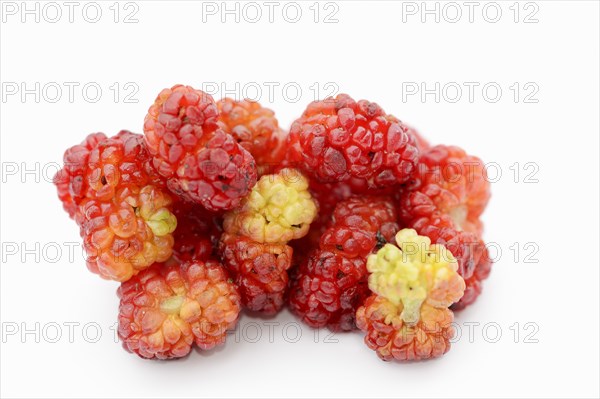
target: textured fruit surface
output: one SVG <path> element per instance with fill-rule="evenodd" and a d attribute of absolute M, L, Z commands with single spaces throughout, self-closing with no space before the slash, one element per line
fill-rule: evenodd
<path fill-rule="evenodd" d="M 460 274 L 467 281 L 467 288 L 462 300 L 453 305 L 453 309 L 461 309 L 474 302 L 481 292 L 481 282 L 489 274 L 492 263 L 482 237 L 483 225 L 480 218 L 490 198 L 490 184 L 487 178 L 485 166 L 479 158 L 469 155 L 460 148 L 453 146 L 436 145 L 422 152 L 414 179 L 399 192 L 399 216 L 401 224 L 415 229 L 419 234 L 428 236 L 433 242 L 444 245 L 454 254 L 458 261 Z"/>
<path fill-rule="evenodd" d="M 308 190 L 308 180 L 295 169 L 284 168 L 276 174 L 262 176 L 247 198 L 242 203 L 239 208 L 227 213 L 224 218 L 224 230 L 231 234 L 240 234 L 260 243 L 285 243 L 291 240 L 300 238 L 306 235 L 312 222 L 317 215 L 317 206 Z"/>
<path fill-rule="evenodd" d="M 86 181 L 88 188 L 86 194 L 88 198 L 95 199 L 105 202 L 113 200 L 119 190 L 126 188 L 138 187 L 149 185 L 164 187 L 164 182 L 151 166 L 151 157 L 146 146 L 142 135 L 123 130 L 113 137 L 101 141 L 90 151 L 86 173 Z"/>
<path fill-rule="evenodd" d="M 330 227 L 345 227 L 367 232 L 383 235 L 386 242 L 393 237 L 397 230 L 396 217 L 396 211 L 390 198 L 386 197 L 362 196 L 358 197 L 352 197 L 345 201 L 339 203 L 334 210 Z"/>
<path fill-rule="evenodd" d="M 336 331 L 363 330 L 365 343 L 383 360 L 422 360 L 441 356 L 448 351 L 454 334 L 452 313 L 476 302 L 493 263 L 483 238 L 482 215 L 490 199 L 490 186 L 483 161 L 454 146 L 430 144 L 418 131 L 371 101 L 354 99 L 345 94 L 310 103 L 286 132 L 279 124 L 274 112 L 255 101 L 227 98 L 217 101 L 204 92 L 182 84 L 161 90 L 145 116 L 142 136 L 125 130 L 110 138 L 102 133 L 91 134 L 63 154 L 64 167 L 53 177 L 62 206 L 79 227 L 88 269 L 106 279 L 120 281 L 118 335 L 127 350 L 147 359 L 184 358 L 196 346 L 205 351 L 225 342 L 227 332 L 236 326 L 241 309 L 272 316 L 286 306 L 308 326 Z"/>
<path fill-rule="evenodd" d="M 88 186 L 86 173 L 89 167 L 88 162 L 90 153 L 99 143 L 107 138 L 104 133 L 94 133 L 87 136 L 83 142 L 66 150 L 63 157 L 63 167 L 54 177 L 53 181 L 57 188 L 59 198 L 63 205 L 63 207 L 68 213 L 71 218 L 79 222 L 79 204 L 86 198 L 88 190 Z"/>
<path fill-rule="evenodd" d="M 482 281 L 488 277 L 491 270 L 492 262 L 489 257 L 489 254 L 483 243 L 480 243 L 483 247 L 481 255 L 476 265 L 474 274 L 465 280 L 466 285 L 465 292 L 461 300 L 451 306 L 451 310 L 460 310 L 473 303 L 481 293 L 482 289 Z"/>
<path fill-rule="evenodd" d="M 431 216 L 436 211 L 451 216 L 457 229 L 482 235 L 482 226 L 479 218 L 488 203 L 490 196 L 490 186 L 487 176 L 485 166 L 479 158 L 468 155 L 458 147 L 438 145 L 423 152 L 419 160 L 419 167 L 413 180 L 400 195 L 400 209 L 399 214 L 404 223 L 408 225 L 416 218 Z"/>
<path fill-rule="evenodd" d="M 369 187 L 387 187 L 407 182 L 415 171 L 419 153 L 414 138 L 409 129 L 395 118 L 387 115 L 377 104 L 365 100 L 355 101 L 348 95 L 341 94 L 334 98 L 329 98 L 311 103 L 300 118 L 292 124 L 288 138 L 288 147 L 287 160 L 293 166 L 297 166 L 321 182 L 335 182 L 346 181 L 353 177 L 366 181 Z"/>
<path fill-rule="evenodd" d="M 412 127 L 406 125 L 410 133 L 415 139 L 415 143 L 420 153 L 430 148 L 431 146 L 429 142 L 415 129 Z M 394 116 L 392 115 L 388 115 L 388 119 L 395 122 L 402 123 L 402 121 Z"/>
<path fill-rule="evenodd" d="M 374 294 L 384 297 L 396 305 L 402 305 L 403 309 L 400 315 L 404 322 L 414 325 L 419 319 L 419 312 L 422 305 L 425 301 L 433 307 L 448 307 L 463 296 L 465 285 L 464 281 L 457 271 L 458 263 L 450 251 L 442 245 L 436 244 L 431 244 L 431 240 L 425 236 L 419 236 L 414 229 L 403 229 L 396 234 L 395 239 L 398 245 L 386 244 L 375 254 L 370 255 L 367 262 L 367 268 L 369 272 L 369 287 Z"/>
<path fill-rule="evenodd" d="M 176 226 L 176 219 L 171 211 L 172 199 L 156 173 L 149 166 L 150 157 L 144 143 L 143 136 L 126 131 L 122 131 L 115 136 L 98 142 L 88 155 L 88 163 L 84 174 L 86 188 L 85 197 L 80 203 L 77 217 L 87 256 L 87 264 L 89 269 L 105 278 L 120 281 L 125 281 L 138 272 L 156 262 L 163 262 L 171 256 L 173 241 L 172 233 Z"/>
<path fill-rule="evenodd" d="M 337 183 L 320 183 L 313 178 L 309 184 L 309 190 L 313 198 L 318 204 L 319 210 L 317 216 L 313 222 L 307 235 L 301 239 L 293 241 L 291 244 L 295 251 L 294 260 L 294 264 L 298 265 L 302 263 L 313 250 L 318 249 L 321 238 L 330 224 L 333 217 L 333 213 L 336 206 L 356 194 L 363 195 L 368 192 L 370 196 L 384 196 L 393 194 L 395 190 L 393 188 L 385 189 L 369 189 L 362 179 L 352 178 L 350 180 Z"/>
<path fill-rule="evenodd" d="M 238 208 L 225 214 L 223 226 L 226 233 L 221 238 L 220 251 L 225 265 L 234 276 L 242 294 L 243 303 L 249 310 L 272 314 L 283 308 L 288 279 L 287 271 L 292 265 L 292 248 L 286 243 L 306 235 L 317 213 L 317 206 L 308 189 L 308 181 L 298 170 L 283 168 L 276 174 L 262 176 L 250 194 Z"/>
<path fill-rule="evenodd" d="M 321 183 L 313 179 L 309 183 L 309 189 L 314 199 L 318 202 L 319 208 L 319 218 L 323 219 L 323 224 L 326 225 L 330 220 L 337 204 L 350 198 L 353 193 L 351 184 L 349 182 L 331 183 Z"/>
<path fill-rule="evenodd" d="M 181 263 L 196 260 L 205 261 L 212 257 L 217 256 L 217 247 L 222 231 L 222 218 L 219 214 L 208 211 L 199 205 L 180 201 L 176 201 L 173 206 L 173 213 L 177 219 L 177 226 L 173 234 L 174 238 L 173 253 L 173 257 Z"/>
<path fill-rule="evenodd" d="M 424 304 L 421 309 L 421 321 L 413 325 L 409 325 L 401 319 L 402 308 L 383 297 L 371 295 L 357 311 L 356 320 L 357 325 L 366 334 L 364 340 L 367 346 L 376 352 L 380 358 L 387 361 L 395 359 L 402 361 L 421 360 L 443 356 L 450 348 L 450 340 L 454 337 L 453 318 L 453 313 L 446 308 L 437 308 Z"/>
<path fill-rule="evenodd" d="M 355 312 L 370 293 L 367 284 L 366 260 L 359 258 L 346 258 L 337 253 L 316 249 L 300 267 L 290 290 L 289 304 L 292 311 L 301 318 L 303 322 L 314 328 L 327 327 L 335 331 L 348 331 L 356 328 L 355 321 Z"/>
<path fill-rule="evenodd" d="M 150 108 L 144 122 L 144 131 L 148 147 L 153 156 L 153 165 L 160 174 L 169 179 L 169 188 L 180 197 L 201 204 L 210 211 L 225 210 L 235 208 L 256 182 L 256 167 L 254 159 L 233 137 L 218 126 L 218 108 L 211 96 L 188 86 L 177 85 L 169 89 L 164 89 Z"/>
<path fill-rule="evenodd" d="M 292 241 L 290 245 L 294 248 L 294 257 L 293 261 L 294 265 L 298 265 L 305 261 L 312 250 L 318 249 L 320 240 L 331 220 L 333 211 L 338 203 L 346 200 L 351 197 L 352 193 L 351 187 L 347 182 L 335 183 L 320 183 L 313 179 L 309 183 L 309 190 L 311 195 L 318 205 L 318 212 L 306 236 L 298 240 Z"/>
<path fill-rule="evenodd" d="M 290 290 L 290 309 L 311 327 L 328 327 L 333 330 L 351 330 L 355 328 L 355 312 L 369 294 L 367 283 L 366 259 L 369 254 L 391 240 L 398 229 L 396 222 L 396 213 L 392 202 L 389 198 L 361 196 L 351 198 L 338 204 L 335 209 L 329 226 L 321 237 L 318 249 L 312 252 L 296 272 Z"/>
<path fill-rule="evenodd" d="M 80 230 L 87 256 L 87 265 L 90 270 L 104 278 L 119 281 L 125 281 L 155 262 L 165 262 L 171 255 L 174 241 L 172 234 L 176 226 L 176 219 L 169 209 L 171 202 L 169 195 L 152 186 L 147 186 L 135 191 L 122 190 L 111 202 L 102 202 L 98 200 L 85 200 L 81 207 L 84 215 Z"/>
<path fill-rule="evenodd" d="M 357 326 L 366 333 L 365 342 L 372 349 L 384 360 L 418 360 L 441 356 L 449 350 L 453 331 L 451 324 L 454 316 L 448 307 L 462 297 L 465 289 L 465 282 L 457 272 L 458 264 L 451 252 L 442 245 L 432 244 L 428 237 L 420 236 L 412 229 L 403 229 L 397 233 L 395 238 L 398 245 L 386 244 L 375 254 L 370 255 L 367 262 L 367 268 L 369 272 L 369 288 L 374 293 L 357 312 Z"/>
<path fill-rule="evenodd" d="M 280 127 L 273 111 L 263 107 L 258 102 L 247 100 L 237 101 L 230 98 L 225 98 L 217 102 L 219 113 L 219 124 L 225 131 L 233 136 L 241 146 L 245 148 L 255 159 L 260 170 L 270 171 L 281 164 L 285 156 L 285 134 Z"/>
<path fill-rule="evenodd" d="M 250 310 L 270 314 L 274 314 L 284 306 L 284 296 L 288 282 L 287 270 L 290 268 L 292 259 L 292 248 L 285 244 L 259 243 L 247 237 L 225 233 L 221 238 L 220 249 L 224 263 L 234 278 L 236 285 L 239 287 L 243 305 Z"/>
<path fill-rule="evenodd" d="M 188 86 L 176 85 L 171 88 L 162 90 L 149 110 L 144 122 L 144 131 L 147 143 L 154 157 L 153 161 L 156 168 L 163 176 L 168 177 L 175 176 L 180 165 L 188 154 L 197 153 L 211 137 L 218 128 L 218 110 L 216 104 L 211 96 L 201 91 Z"/>
<path fill-rule="evenodd" d="M 126 349 L 144 358 L 152 358 L 165 359 L 182 357 L 189 353 L 194 342 L 202 349 L 210 349 L 225 342 L 227 331 L 233 328 L 237 322 L 240 309 L 239 296 L 233 284 L 229 282 L 220 263 L 213 261 L 180 264 L 175 263 L 167 265 L 156 264 L 121 285 L 118 291 L 120 300 L 118 333 Z"/>
<path fill-rule="evenodd" d="M 461 309 L 474 302 L 477 297 L 481 292 L 481 281 L 488 277 L 491 269 L 492 263 L 489 257 L 488 250 L 483 240 L 476 234 L 457 229 L 452 218 L 448 215 L 443 214 L 439 212 L 435 212 L 429 217 L 423 217 L 413 220 L 411 227 L 415 229 L 418 234 L 429 237 L 433 243 L 444 245 L 456 257 L 458 264 L 458 272 L 464 278 L 467 283 L 467 288 L 465 294 L 461 300 L 452 306 L 453 309 Z"/>

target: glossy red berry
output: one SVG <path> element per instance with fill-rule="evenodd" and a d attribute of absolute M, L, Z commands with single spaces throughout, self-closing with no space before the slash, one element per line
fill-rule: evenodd
<path fill-rule="evenodd" d="M 367 284 L 366 258 L 373 251 L 378 249 L 391 239 L 398 229 L 393 201 L 384 197 L 361 196 L 351 198 L 338 204 L 335 208 L 329 226 L 321 237 L 318 249 L 312 252 L 295 273 L 290 292 L 290 309 L 311 327 L 328 327 L 334 330 L 350 330 L 356 328 L 355 321 L 356 310 L 370 293 Z"/>
<path fill-rule="evenodd" d="M 239 144 L 247 150 L 253 156 L 262 175 L 274 171 L 282 162 L 285 156 L 285 133 L 280 127 L 273 111 L 262 106 L 257 102 L 249 100 L 236 101 L 230 98 L 225 98 L 217 102 L 219 113 L 219 124 L 225 131 L 233 136 Z"/>
<path fill-rule="evenodd" d="M 405 224 L 409 224 L 416 218 L 431 216 L 435 212 L 439 212 L 449 215 L 457 228 L 481 235 L 482 231 L 482 225 L 479 219 L 485 208 L 490 198 L 490 184 L 488 180 L 484 163 L 478 158 L 467 154 L 458 147 L 438 145 L 423 152 L 420 158 L 418 170 L 412 182 L 401 191 L 400 198 L 399 216 Z"/>
<path fill-rule="evenodd" d="M 292 259 L 292 248 L 286 244 L 268 243 L 259 243 L 247 237 L 225 233 L 221 238 L 220 249 L 224 263 L 227 267 L 240 291 L 243 305 L 250 310 L 270 314 L 274 314 L 282 308 L 284 303 L 284 296 L 288 282 L 287 270 L 290 268 Z"/>
<path fill-rule="evenodd" d="M 144 122 L 144 131 L 149 150 L 153 156 L 154 167 L 163 176 L 169 179 L 168 184 L 170 189 L 183 199 L 198 203 L 212 211 L 226 210 L 235 208 L 256 182 L 257 174 L 254 158 L 229 134 L 219 127 L 218 122 L 219 111 L 216 104 L 210 95 L 188 86 L 177 85 L 169 89 L 164 89 L 150 108 Z"/>
<path fill-rule="evenodd" d="M 188 355 L 194 342 L 202 349 L 207 350 L 224 343 L 227 332 L 236 325 L 240 309 L 239 296 L 234 285 L 230 282 L 221 265 L 216 261 L 196 262 L 180 264 L 171 261 L 167 264 L 155 264 L 130 280 L 122 284 L 118 290 L 120 300 L 118 333 L 126 349 L 144 358 L 170 359 Z"/>
<path fill-rule="evenodd" d="M 172 199 L 160 177 L 151 167 L 149 155 L 142 136 L 128 131 L 122 131 L 112 138 L 106 138 L 101 134 L 87 137 L 86 144 L 67 151 L 67 159 L 78 161 L 64 166 L 70 178 L 59 184 L 59 193 L 67 186 L 70 198 L 70 207 L 79 225 L 87 256 L 88 269 L 104 278 L 120 281 L 125 281 L 155 262 L 165 261 L 171 256 L 173 241 L 172 233 L 177 222 L 171 211 Z"/>
<path fill-rule="evenodd" d="M 409 128 L 393 117 L 386 114 L 377 104 L 363 100 L 357 102 L 347 95 L 341 94 L 334 98 L 329 98 L 311 103 L 300 118 L 292 124 L 288 138 L 288 160 L 292 166 L 298 167 L 321 182 L 340 182 L 355 178 L 363 180 L 370 188 L 387 187 L 407 182 L 415 171 L 419 153 L 413 136 Z"/>
<path fill-rule="evenodd" d="M 444 244 L 458 260 L 459 272 L 468 285 L 465 294 L 461 301 L 453 305 L 453 309 L 460 309 L 475 301 L 481 290 L 481 282 L 489 274 L 491 263 L 486 246 L 482 239 L 483 225 L 480 218 L 490 198 L 490 184 L 487 177 L 485 164 L 477 157 L 471 156 L 458 147 L 439 145 L 426 149 L 421 155 L 418 170 L 412 181 L 399 191 L 398 211 L 401 224 L 416 229 L 418 233 L 429 237 L 433 243 Z"/>
<path fill-rule="evenodd" d="M 69 216 L 77 221 L 79 218 L 79 206 L 81 202 L 88 194 L 88 186 L 86 173 L 89 168 L 89 154 L 99 143 L 107 138 L 104 133 L 94 133 L 87 136 L 83 142 L 66 150 L 63 157 L 64 166 L 54 177 L 53 181 L 57 188 L 59 198 L 63 204 L 63 208 L 68 212 Z"/>
<path fill-rule="evenodd" d="M 428 218 L 424 217 L 415 219 L 409 227 L 414 228 L 418 234 L 429 237 L 434 244 L 442 244 L 453 254 L 458 263 L 458 272 L 464 279 L 467 285 L 463 298 L 458 302 L 452 305 L 452 309 L 461 309 L 473 303 L 481 292 L 481 282 L 488 277 L 492 264 L 486 245 L 482 239 L 476 234 L 458 229 L 451 217 L 440 212 L 436 212 Z"/>
<path fill-rule="evenodd" d="M 317 207 L 308 189 L 308 180 L 296 170 L 282 169 L 276 174 L 262 176 L 250 194 L 239 207 L 225 214 L 223 226 L 226 233 L 221 238 L 220 251 L 224 263 L 233 276 L 242 294 L 243 303 L 248 309 L 268 314 L 272 314 L 282 309 L 288 282 L 288 270 L 292 264 L 292 249 L 287 243 L 291 240 L 300 239 L 306 235 L 317 213 Z"/>
<path fill-rule="evenodd" d="M 218 256 L 217 246 L 222 232 L 222 215 L 208 211 L 201 206 L 196 204 L 180 201 L 173 203 L 173 213 L 177 219 L 177 226 L 173 234 L 174 239 L 173 252 L 173 257 L 181 263 L 198 260 L 205 261 L 213 257 Z"/>

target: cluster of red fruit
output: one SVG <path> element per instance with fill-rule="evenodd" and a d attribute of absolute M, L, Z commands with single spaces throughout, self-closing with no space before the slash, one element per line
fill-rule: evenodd
<path fill-rule="evenodd" d="M 475 301 L 492 266 L 483 240 L 480 216 L 489 200 L 489 186 L 482 161 L 453 146 L 430 146 L 418 133 L 374 103 L 342 95 L 311 103 L 287 134 L 280 127 L 272 111 L 255 102 L 226 99 L 215 102 L 209 94 L 181 84 L 161 91 L 145 118 L 142 135 L 123 130 L 111 138 L 96 132 L 65 152 L 63 169 L 54 177 L 60 201 L 81 230 L 89 269 L 103 278 L 120 281 L 119 335 L 126 349 L 145 358 L 169 359 L 188 355 L 194 343 L 203 350 L 224 343 L 228 330 L 234 328 L 242 308 L 273 315 L 286 305 L 311 328 L 327 327 L 337 331 L 359 329 L 366 333 L 365 343 L 384 359 L 410 360 L 437 357 L 447 352 L 452 335 L 453 310 L 461 309 Z"/>

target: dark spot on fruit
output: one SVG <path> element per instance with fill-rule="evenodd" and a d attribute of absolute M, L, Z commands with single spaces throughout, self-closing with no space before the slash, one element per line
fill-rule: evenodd
<path fill-rule="evenodd" d="M 383 236 L 380 231 L 377 231 L 376 236 L 377 243 L 375 248 L 378 249 L 379 249 L 384 246 L 387 242 L 387 240 Z"/>

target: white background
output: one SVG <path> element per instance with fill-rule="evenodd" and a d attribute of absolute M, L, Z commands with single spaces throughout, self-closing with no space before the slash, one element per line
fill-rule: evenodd
<path fill-rule="evenodd" d="M 257 9 L 238 4 L 239 23 L 232 14 L 221 23 L 221 2 L 203 5 L 206 12 L 217 8 L 217 14 L 203 13 L 202 3 L 146 1 L 120 5 L 116 24 L 113 1 L 99 4 L 102 18 L 94 24 L 95 9 L 80 1 L 70 23 L 67 6 L 57 2 L 63 16 L 56 23 L 56 7 L 38 3 L 39 15 L 22 15 L 22 3 L 3 2 L 1 34 L 1 149 L 2 171 L 1 210 L 1 395 L 8 397 L 320 396 L 493 397 L 519 396 L 598 397 L 599 347 L 598 177 L 599 119 L 599 8 L 597 2 L 538 1 L 530 4 L 508 2 L 478 3 L 469 22 L 469 8 L 461 2 L 437 5 L 440 15 L 423 15 L 422 3 L 343 1 L 320 5 L 316 24 L 313 2 L 301 3 L 301 20 L 292 24 L 296 9 L 279 2 L 270 23 L 267 6 L 259 2 L 263 19 L 253 24 Z M 296 343 L 298 321 L 286 311 L 271 320 L 243 316 L 238 332 L 223 349 L 171 362 L 145 361 L 125 352 L 113 338 L 117 311 L 116 283 L 104 281 L 86 270 L 79 246 L 73 259 L 68 246 L 80 241 L 77 228 L 62 210 L 50 180 L 65 149 L 96 130 L 112 135 L 123 128 L 140 132 L 146 111 L 160 89 L 180 82 L 201 88 L 207 82 L 236 91 L 230 95 L 257 97 L 256 86 L 264 90 L 257 99 L 275 110 L 286 128 L 310 101 L 334 90 L 378 102 L 386 110 L 418 128 L 433 143 L 457 144 L 500 169 L 502 174 L 492 185 L 493 197 L 485 214 L 486 239 L 502 250 L 478 303 L 455 316 L 463 334 L 443 359 L 412 364 L 384 363 L 363 344 L 360 333 L 315 336 L 313 330 L 303 327 Z M 415 87 L 433 89 L 439 81 L 441 96 L 410 94 Z M 123 18 L 134 10 L 137 23 L 124 23 Z M 476 84 L 471 102 L 465 81 Z M 334 23 L 324 23 L 325 16 L 335 11 Z M 462 97 L 454 103 L 457 85 L 462 87 Z M 71 102 L 66 81 L 75 86 Z M 478 323 L 469 339 L 468 323 Z M 494 24 L 496 5 L 501 9 L 500 19 Z M 94 86 L 103 90 L 96 103 Z M 495 86 L 503 90 L 495 103 Z M 35 90 L 22 98 L 22 88 Z M 56 85 L 63 87 L 58 100 Z M 269 99 L 268 84 L 275 88 Z M 81 90 L 88 83 L 87 98 Z M 488 84 L 487 98 L 481 91 Z M 128 100 L 123 96 L 137 90 Z"/>

